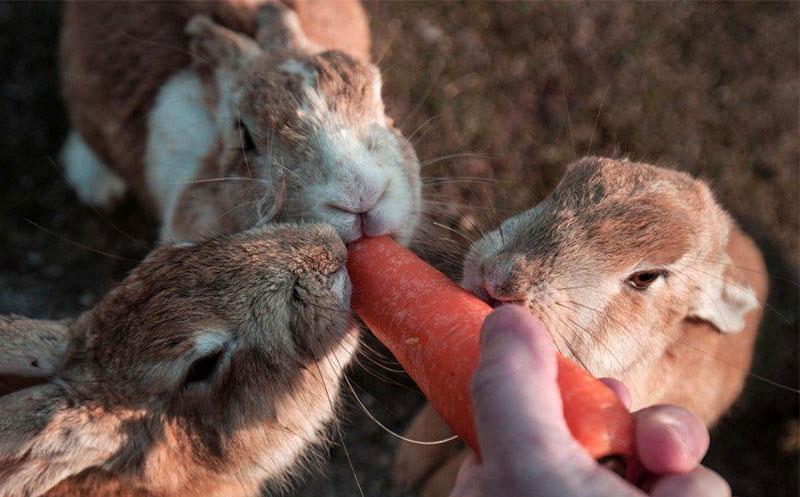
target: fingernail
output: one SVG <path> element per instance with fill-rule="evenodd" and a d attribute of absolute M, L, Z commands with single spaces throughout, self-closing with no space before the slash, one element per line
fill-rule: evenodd
<path fill-rule="evenodd" d="M 671 421 L 676 424 L 671 424 L 666 427 L 668 431 L 672 436 L 673 439 L 683 448 L 685 453 L 693 456 L 696 455 L 697 449 L 694 442 L 691 437 L 691 435 L 685 426 L 680 425 L 677 421 Z"/>
<path fill-rule="evenodd" d="M 500 341 L 504 343 L 503 347 L 523 348 L 541 360 L 546 356 L 553 355 L 554 346 L 551 339 L 540 323 L 536 320 L 526 308 L 518 305 L 507 304 L 498 308 L 487 316 L 482 330 L 479 344 L 482 350 L 494 347 L 494 343 Z"/>
<path fill-rule="evenodd" d="M 499 336 L 509 329 L 508 323 L 510 310 L 508 306 L 501 306 L 490 313 L 485 320 L 479 338 L 479 346 L 483 349 L 489 343 L 493 341 Z"/>
<path fill-rule="evenodd" d="M 637 444 L 642 462 L 651 471 L 657 474 L 682 473 L 693 470 L 701 460 L 708 447 L 708 433 L 702 422 L 690 412 L 677 406 L 661 405 L 648 408 L 637 413 Z"/>
<path fill-rule="evenodd" d="M 708 434 L 703 430 L 698 430 L 693 416 L 688 412 L 681 410 L 676 410 L 673 412 L 665 412 L 662 416 L 662 421 L 673 439 L 684 449 L 684 453 L 689 456 L 698 461 L 704 456 L 708 444 L 707 442 Z"/>

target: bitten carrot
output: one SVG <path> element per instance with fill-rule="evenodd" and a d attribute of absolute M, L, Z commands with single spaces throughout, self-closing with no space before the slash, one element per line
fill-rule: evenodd
<path fill-rule="evenodd" d="M 469 390 L 470 380 L 478 364 L 480 331 L 485 317 L 493 310 L 487 304 L 462 289 L 449 279 L 388 237 L 363 238 L 350 245 L 347 266 L 353 287 L 352 304 L 355 311 L 376 336 L 395 356 L 441 416 L 474 451 L 479 451 Z M 608 456 L 632 457 L 634 453 L 634 419 L 610 389 L 574 363 L 558 355 L 558 382 L 562 395 L 566 421 L 575 439 L 596 459 Z"/>

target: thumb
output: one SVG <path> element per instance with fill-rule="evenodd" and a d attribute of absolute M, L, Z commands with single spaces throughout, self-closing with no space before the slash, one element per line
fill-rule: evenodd
<path fill-rule="evenodd" d="M 499 465 L 514 461 L 518 464 L 521 455 L 533 464 L 540 460 L 551 465 L 554 460 L 591 460 L 572 437 L 565 422 L 561 397 L 557 384 L 557 368 L 555 347 L 546 331 L 525 308 L 507 304 L 492 312 L 485 320 L 481 336 L 481 348 L 479 364 L 471 385 L 479 441 L 483 458 Z"/>

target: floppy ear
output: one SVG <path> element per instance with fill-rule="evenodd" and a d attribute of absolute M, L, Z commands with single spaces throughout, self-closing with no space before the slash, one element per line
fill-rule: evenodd
<path fill-rule="evenodd" d="M 30 319 L 19 316 L 0 316 L 0 395 L 31 383 L 35 383 L 53 376 L 63 364 L 69 342 L 69 330 L 67 321 L 50 321 Z"/>
<path fill-rule="evenodd" d="M 70 407 L 59 386 L 48 383 L 0 397 L 0 497 L 39 496 L 65 479 L 91 467 L 96 467 L 108 461 L 122 445 L 123 439 L 119 433 L 119 421 L 95 408 Z"/>
<path fill-rule="evenodd" d="M 712 270 L 707 272 L 697 272 L 697 279 L 701 286 L 697 299 L 692 304 L 689 311 L 688 317 L 707 321 L 723 333 L 738 333 L 744 329 L 745 322 L 744 318 L 747 313 L 759 306 L 759 301 L 755 293 L 740 270 L 734 266 L 729 256 L 725 254 Z"/>
<path fill-rule="evenodd" d="M 299 18 L 293 10 L 277 3 L 266 3 L 259 7 L 256 20 L 257 29 L 256 34 L 256 41 L 262 49 L 271 51 L 288 50 L 294 50 L 311 53 L 319 52 L 321 48 L 307 38 L 301 27 Z"/>
<path fill-rule="evenodd" d="M 205 15 L 195 15 L 186 23 L 185 32 L 189 37 L 189 48 L 195 63 L 201 65 L 208 65 L 214 67 L 236 68 L 261 51 L 255 41 L 243 35 L 218 25 Z"/>

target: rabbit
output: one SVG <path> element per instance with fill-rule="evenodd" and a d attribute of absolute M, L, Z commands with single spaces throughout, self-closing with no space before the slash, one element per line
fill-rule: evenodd
<path fill-rule="evenodd" d="M 582 365 L 597 377 L 617 377 L 630 386 L 633 410 L 659 403 L 672 403 L 688 407 L 710 426 L 730 407 L 741 391 L 749 370 L 758 326 L 767 296 L 765 266 L 759 250 L 717 203 L 706 183 L 685 173 L 626 160 L 589 157 L 570 165 L 554 191 L 534 208 L 511 217 L 472 245 L 464 259 L 462 286 L 492 305 L 513 303 L 526 306 L 549 330 L 560 353 Z M 402 486 L 422 486 L 425 497 L 447 496 L 467 451 L 454 444 L 425 447 L 402 442 L 396 454 L 394 478 Z M 430 406 L 423 407 L 404 436 L 417 440 L 445 439 L 452 432 Z"/>
<path fill-rule="evenodd" d="M 264 490 L 286 485 L 297 468 L 314 460 L 314 451 L 326 444 L 327 428 L 336 416 L 339 381 L 357 346 L 358 329 L 349 315 L 350 282 L 344 267 L 347 249 L 331 226 L 316 224 L 275 224 L 196 243 L 165 244 L 151 252 L 120 284 L 80 317 L 58 321 L 35 320 L 17 316 L 0 316 L 0 378 L 26 378 L 28 388 L 7 388 L 0 397 L 0 497 L 72 496 L 257 496 Z"/>
<path fill-rule="evenodd" d="M 129 189 L 160 221 L 163 241 L 197 241 L 216 234 L 231 233 L 270 221 L 310 221 L 331 223 L 346 243 L 360 237 L 389 234 L 408 244 L 418 222 L 421 199 L 420 163 L 410 143 L 385 115 L 379 70 L 369 62 L 369 30 L 362 6 L 355 0 L 320 1 L 297 0 L 294 11 L 276 2 L 156 2 L 66 3 L 60 44 L 61 84 L 72 127 L 62 153 L 66 176 L 84 202 L 107 209 Z"/>

